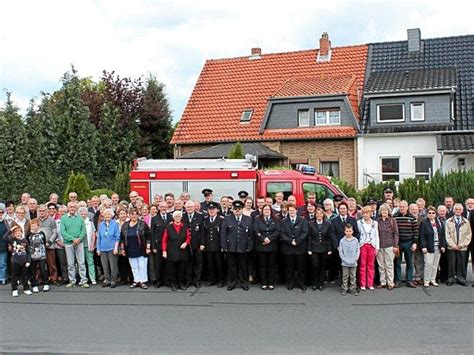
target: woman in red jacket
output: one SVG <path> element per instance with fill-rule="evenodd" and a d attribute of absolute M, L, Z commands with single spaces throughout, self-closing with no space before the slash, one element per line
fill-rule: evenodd
<path fill-rule="evenodd" d="M 178 286 L 181 290 L 186 290 L 184 276 L 186 264 L 188 260 L 189 246 L 191 242 L 191 237 L 189 229 L 185 227 L 182 221 L 182 211 L 174 211 L 172 217 L 173 217 L 173 221 L 167 225 L 164 231 L 162 242 L 163 258 L 167 259 L 167 267 L 171 284 L 172 291 L 177 291 Z"/>

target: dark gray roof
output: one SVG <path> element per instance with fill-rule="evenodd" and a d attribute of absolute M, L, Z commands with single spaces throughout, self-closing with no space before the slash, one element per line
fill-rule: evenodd
<path fill-rule="evenodd" d="M 408 53 L 408 42 L 404 41 L 369 44 L 367 74 L 369 78 L 373 73 L 425 69 L 444 69 L 455 68 L 456 83 L 455 108 L 456 112 L 455 129 L 460 130 L 474 129 L 474 100 L 473 96 L 474 88 L 474 35 L 428 39 L 422 39 L 422 51 L 414 55 Z M 367 129 L 368 114 L 364 105 L 363 128 Z"/>
<path fill-rule="evenodd" d="M 453 152 L 474 152 L 474 131 L 468 133 L 451 133 L 441 134 L 437 135 L 437 151 L 443 151 L 446 153 Z"/>
<path fill-rule="evenodd" d="M 397 125 L 392 126 L 374 127 L 370 127 L 370 133 L 392 133 L 413 132 L 413 126 Z M 436 125 L 428 124 L 420 124 L 415 127 L 417 132 L 423 131 L 423 132 L 446 131 L 452 131 L 453 129 L 452 124 L 446 124 L 444 125 L 440 124 Z"/>
<path fill-rule="evenodd" d="M 232 147 L 235 143 L 223 143 L 211 147 L 185 155 L 184 155 L 179 158 L 188 159 L 198 159 L 215 158 L 228 157 L 229 152 Z M 243 142 L 245 143 L 241 143 L 245 155 L 246 154 L 251 154 L 258 157 L 260 159 L 285 159 L 286 157 L 280 153 L 269 148 L 263 144 L 254 142 L 252 143 L 247 143 Z"/>
<path fill-rule="evenodd" d="M 365 93 L 382 93 L 424 91 L 424 90 L 445 89 L 449 89 L 456 86 L 456 72 L 454 68 L 438 68 L 436 69 L 421 69 L 394 71 L 383 71 L 371 73 L 365 87 Z"/>

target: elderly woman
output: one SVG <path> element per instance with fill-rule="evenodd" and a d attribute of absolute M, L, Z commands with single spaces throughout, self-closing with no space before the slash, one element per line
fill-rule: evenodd
<path fill-rule="evenodd" d="M 141 210 L 141 216 L 144 222 L 150 227 L 151 225 L 151 216 L 149 212 L 149 208 L 147 204 L 144 204 Z"/>
<path fill-rule="evenodd" d="M 78 210 L 79 215 L 83 218 L 86 229 L 86 236 L 84 239 L 84 249 L 87 269 L 89 278 L 92 284 L 95 285 L 97 284 L 96 277 L 96 273 L 94 261 L 94 252 L 96 241 L 96 230 L 94 225 L 89 216 L 87 207 L 80 207 Z"/>
<path fill-rule="evenodd" d="M 106 209 L 103 213 L 104 220 L 99 225 L 97 236 L 97 253 L 100 257 L 102 266 L 104 271 L 104 279 L 102 287 L 108 287 L 115 288 L 117 283 L 118 269 L 118 252 L 120 237 L 120 232 L 119 225 L 116 221 L 112 219 L 113 215 L 113 211 L 110 209 Z"/>
<path fill-rule="evenodd" d="M 333 200 L 326 198 L 323 202 L 323 206 L 325 215 L 328 221 L 330 221 L 338 215 L 335 213 L 335 209 Z"/>
<path fill-rule="evenodd" d="M 16 207 L 15 212 L 15 220 L 11 223 L 14 223 L 19 226 L 22 230 L 23 237 L 28 237 L 28 236 L 30 232 L 30 227 L 29 222 L 26 218 L 26 208 L 21 205 Z"/>
<path fill-rule="evenodd" d="M 370 290 L 374 290 L 375 260 L 379 247 L 379 242 L 378 223 L 371 218 L 372 214 L 372 209 L 369 205 L 362 208 L 362 219 L 358 221 L 358 226 L 360 233 L 360 239 L 359 243 L 360 247 L 360 266 L 359 273 L 360 289 L 365 291 L 367 286 Z"/>
<path fill-rule="evenodd" d="M 123 285 L 127 284 L 129 280 L 132 277 L 131 272 L 130 264 L 127 256 L 124 256 L 122 252 L 123 250 L 123 244 L 119 250 L 118 261 L 118 267 L 120 278 L 120 283 Z M 116 220 L 119 225 L 119 230 L 122 230 L 123 225 L 129 220 L 128 215 L 128 210 L 121 205 L 119 205 L 115 211 Z"/>
<path fill-rule="evenodd" d="M 129 212 L 130 220 L 124 223 L 121 229 L 121 235 L 122 255 L 127 255 L 133 274 L 133 282 L 130 286 L 130 288 L 141 287 L 143 290 L 148 288 L 147 284 L 148 280 L 147 271 L 148 259 L 147 255 L 150 253 L 151 237 L 151 233 L 148 224 L 138 218 L 138 214 L 136 210 L 132 208 Z"/>
<path fill-rule="evenodd" d="M 387 203 L 383 203 L 379 209 L 378 229 L 379 235 L 380 248 L 377 254 L 377 259 L 380 277 L 380 284 L 377 288 L 387 287 L 388 290 L 393 290 L 394 286 L 394 262 L 395 252 L 398 252 L 398 226 L 391 214 L 391 209 Z"/>
<path fill-rule="evenodd" d="M 181 290 L 186 290 L 184 277 L 185 275 L 185 268 L 189 257 L 187 249 L 191 242 L 191 235 L 189 230 L 182 221 L 182 211 L 174 211 L 172 215 L 173 221 L 167 225 L 164 231 L 162 241 L 163 258 L 167 259 L 167 265 L 166 267 L 169 273 L 169 278 L 171 282 L 172 291 L 177 291 L 178 286 Z"/>
<path fill-rule="evenodd" d="M 318 207 L 315 212 L 315 220 L 308 224 L 308 253 L 311 257 L 312 273 L 312 289 L 314 290 L 318 289 L 323 292 L 325 277 L 326 265 L 331 254 L 332 254 L 332 250 L 336 248 L 336 246 L 332 247 L 332 243 L 331 230 L 332 232 L 331 224 L 325 217 L 324 210 Z"/>
<path fill-rule="evenodd" d="M 445 252 L 446 245 L 445 232 L 443 226 L 437 218 L 437 211 L 435 207 L 429 206 L 426 210 L 427 217 L 420 223 L 419 230 L 419 238 L 420 248 L 423 254 L 424 260 L 424 270 L 423 274 L 424 280 L 424 287 L 429 287 L 431 285 L 437 287 L 436 279 L 439 262 L 441 254 Z"/>

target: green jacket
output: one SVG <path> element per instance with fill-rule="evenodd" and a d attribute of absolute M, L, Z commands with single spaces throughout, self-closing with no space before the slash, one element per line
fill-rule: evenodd
<path fill-rule="evenodd" d="M 62 216 L 60 226 L 61 236 L 63 237 L 64 243 L 69 245 L 73 243 L 73 240 L 79 238 L 82 242 L 86 235 L 86 229 L 85 224 L 83 218 L 78 215 L 72 216 L 66 214 Z"/>

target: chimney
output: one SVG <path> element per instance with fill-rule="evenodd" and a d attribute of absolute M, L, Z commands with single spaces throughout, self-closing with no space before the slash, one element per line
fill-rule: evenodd
<path fill-rule="evenodd" d="M 421 32 L 419 28 L 414 28 L 416 29 L 409 29 L 407 30 L 408 48 L 408 53 L 411 54 L 416 54 L 422 51 Z"/>
<path fill-rule="evenodd" d="M 322 56 L 327 56 L 329 53 L 331 49 L 331 42 L 329 39 L 328 33 L 327 32 L 323 32 L 321 37 L 319 41 L 319 55 Z"/>
<path fill-rule="evenodd" d="M 250 60 L 254 60 L 262 58 L 261 57 L 261 48 L 257 47 L 253 47 L 255 48 L 251 48 L 251 54 L 249 58 Z"/>

